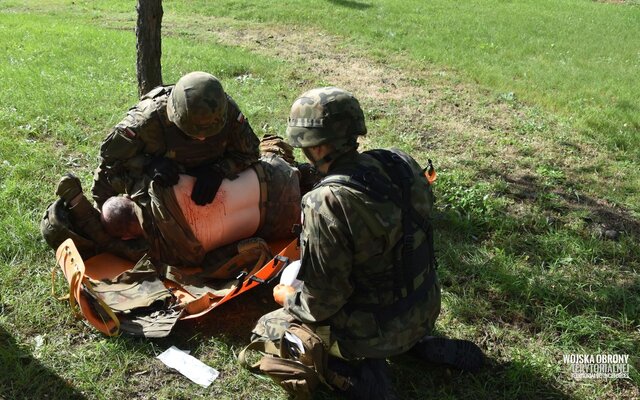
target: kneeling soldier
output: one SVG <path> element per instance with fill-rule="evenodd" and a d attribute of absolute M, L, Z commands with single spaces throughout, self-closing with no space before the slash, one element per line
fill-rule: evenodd
<path fill-rule="evenodd" d="M 394 398 L 385 369 L 385 358 L 410 351 L 432 362 L 448 364 L 464 370 L 474 370 L 482 366 L 482 351 L 471 342 L 430 337 L 441 306 L 440 287 L 436 273 L 431 217 L 434 198 L 429 184 L 416 160 L 398 150 L 375 150 L 361 153 L 357 151 L 357 136 L 367 133 L 360 103 L 349 93 L 333 86 L 307 91 L 294 102 L 288 122 L 287 135 L 291 145 L 302 149 L 306 157 L 325 178 L 302 198 L 301 268 L 298 278 L 305 282 L 300 289 L 278 284 L 273 295 L 283 308 L 265 315 L 259 320 L 253 332 L 255 340 L 278 341 L 291 324 L 302 324 L 316 333 L 329 353 L 327 369 L 348 379 L 333 383 L 334 373 L 319 379 L 337 385 L 353 398 Z M 285 387 L 295 392 L 300 385 L 296 383 Z M 282 383 L 282 375 L 275 378 Z"/>

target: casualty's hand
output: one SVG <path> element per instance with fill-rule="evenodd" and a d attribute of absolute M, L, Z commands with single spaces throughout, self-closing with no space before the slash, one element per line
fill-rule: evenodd
<path fill-rule="evenodd" d="M 273 295 L 274 299 L 279 305 L 283 306 L 287 296 L 291 294 L 295 293 L 295 288 L 292 286 L 280 284 L 279 284 L 274 287 L 273 291 Z"/>
<path fill-rule="evenodd" d="M 171 187 L 178 183 L 179 179 L 179 173 L 177 165 L 171 160 L 164 157 L 156 157 L 151 163 L 148 168 L 150 174 L 152 178 L 152 180 L 164 187 Z"/>
<path fill-rule="evenodd" d="M 224 173 L 217 167 L 213 166 L 206 166 L 202 167 L 196 168 L 189 173 L 193 176 L 197 178 L 191 194 L 191 199 L 198 205 L 202 206 L 211 203 L 215 197 L 224 177 Z"/>
<path fill-rule="evenodd" d="M 83 193 L 80 181 L 76 176 L 70 173 L 67 173 L 61 178 L 59 182 L 56 190 L 56 194 L 62 198 L 70 206 L 72 201 L 79 195 Z"/>

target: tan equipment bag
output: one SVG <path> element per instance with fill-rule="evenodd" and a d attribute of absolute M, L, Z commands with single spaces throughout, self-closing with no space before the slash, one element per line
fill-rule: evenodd
<path fill-rule="evenodd" d="M 259 372 L 267 375 L 275 381 L 296 399 L 302 400 L 311 398 L 312 391 L 321 383 L 330 389 L 334 387 L 345 390 L 349 384 L 348 380 L 327 368 L 329 352 L 325 343 L 309 326 L 292 323 L 285 331 L 278 342 L 271 341 L 265 338 L 259 338 L 253 341 L 238 354 L 239 363 L 253 372 Z M 264 354 L 260 360 L 252 364 L 248 362 L 246 353 L 250 350 L 260 351 Z"/>

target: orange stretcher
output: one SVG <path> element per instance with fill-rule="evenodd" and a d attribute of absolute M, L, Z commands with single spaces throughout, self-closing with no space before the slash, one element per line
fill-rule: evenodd
<path fill-rule="evenodd" d="M 56 260 L 69 284 L 69 291 L 68 298 L 73 312 L 80 318 L 84 317 L 87 321 L 101 332 L 109 336 L 119 335 L 120 322 L 116 314 L 92 289 L 91 281 L 99 281 L 105 279 L 113 279 L 122 273 L 134 267 L 135 263 L 108 253 L 99 254 L 87 260 L 83 260 L 72 239 L 68 239 L 58 247 L 56 254 Z M 238 278 L 236 283 L 222 296 L 218 296 L 208 293 L 198 296 L 192 294 L 178 283 L 163 277 L 163 285 L 169 289 L 176 298 L 176 303 L 173 307 L 184 308 L 179 319 L 190 319 L 200 317 L 226 302 L 263 283 L 268 282 L 279 274 L 282 269 L 291 261 L 299 259 L 299 250 L 297 238 L 290 242 L 284 241 L 270 242 L 269 246 L 275 256 L 265 264 L 243 274 Z M 55 268 L 52 275 L 52 285 L 55 280 Z M 98 306 L 102 312 L 97 311 Z"/>

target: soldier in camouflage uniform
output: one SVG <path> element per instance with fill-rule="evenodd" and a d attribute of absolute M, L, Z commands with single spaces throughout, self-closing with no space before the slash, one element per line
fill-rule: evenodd
<path fill-rule="evenodd" d="M 312 326 L 322 338 L 331 356 L 329 366 L 352 375 L 353 389 L 349 394 L 356 398 L 393 398 L 384 371 L 384 358 L 411 350 L 431 361 L 446 363 L 471 371 L 481 364 L 482 352 L 470 342 L 428 337 L 440 312 L 440 287 L 435 271 L 435 260 L 430 229 L 417 229 L 414 223 L 411 241 L 404 241 L 403 211 L 389 199 L 378 198 L 350 183 L 363 170 L 381 177 L 396 192 L 402 192 L 401 185 L 392 178 L 377 158 L 357 151 L 357 136 L 366 134 L 364 116 L 358 102 L 350 93 L 334 86 L 307 91 L 294 102 L 288 122 L 287 134 L 290 144 L 303 150 L 306 157 L 326 178 L 302 199 L 303 227 L 301 237 L 301 266 L 298 278 L 304 281 L 301 290 L 279 284 L 274 290 L 274 296 L 283 308 L 262 316 L 253 330 L 254 338 L 261 337 L 277 341 L 290 322 L 300 322 Z M 400 159 L 412 172 L 413 182 L 408 190 L 411 206 L 427 222 L 431 216 L 433 203 L 432 191 L 419 166 L 410 156 L 398 150 L 388 153 Z M 340 364 L 339 360 L 368 360 L 354 370 L 354 362 Z M 358 384 L 358 377 L 367 377 L 368 383 Z M 399 254 L 412 259 L 404 264 Z M 402 251 L 407 244 L 412 245 L 411 251 Z"/>
<path fill-rule="evenodd" d="M 145 202 L 144 198 L 151 180 L 164 187 L 171 187 L 177 183 L 179 173 L 185 173 L 198 178 L 191 194 L 193 201 L 200 205 L 209 204 L 213 199 L 223 178 L 233 179 L 242 171 L 259 159 L 259 141 L 249 124 L 231 97 L 226 94 L 217 78 L 205 72 L 193 72 L 184 76 L 173 86 L 158 86 L 142 97 L 140 102 L 129 110 L 128 114 L 112 131 L 103 142 L 100 150 L 101 162 L 94 175 L 93 198 L 99 208 L 110 197 L 120 194 L 128 194 L 136 201 Z"/>

